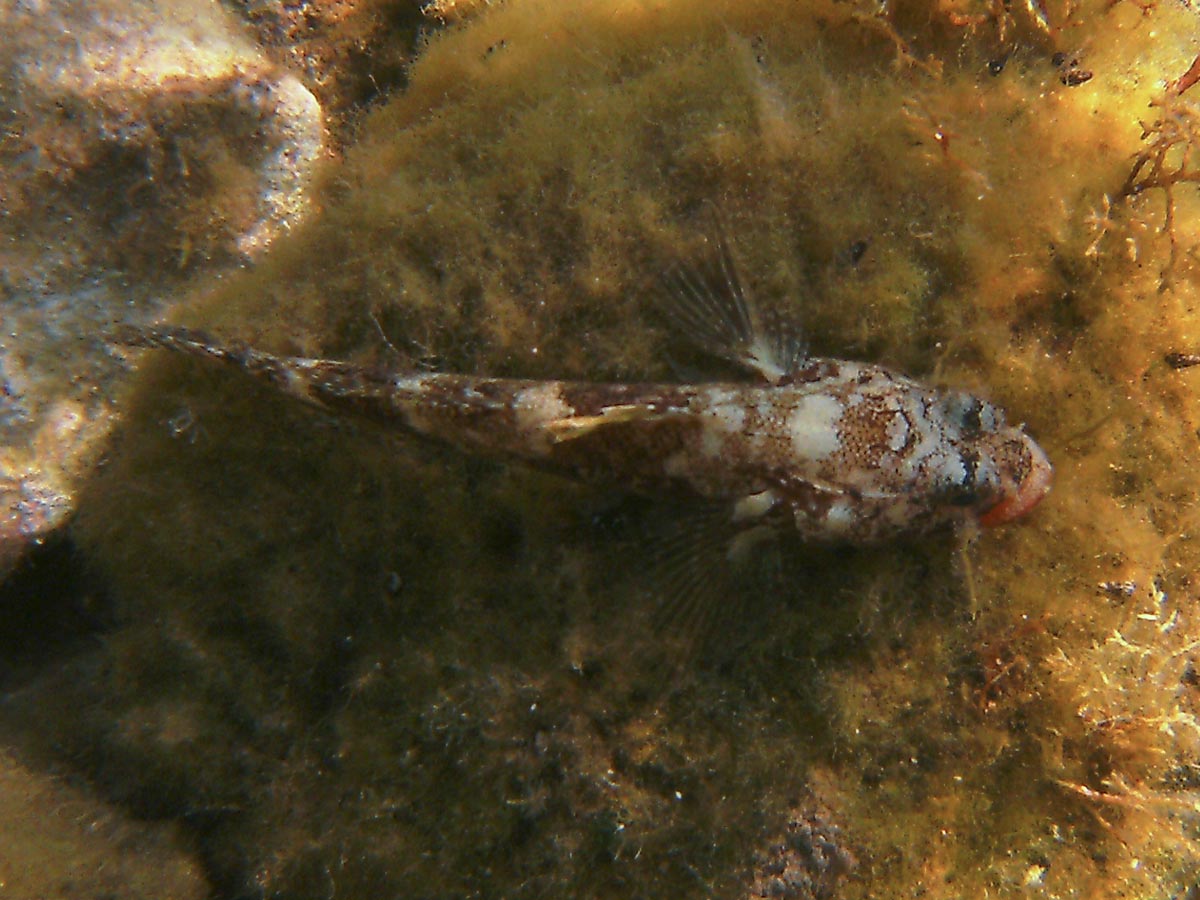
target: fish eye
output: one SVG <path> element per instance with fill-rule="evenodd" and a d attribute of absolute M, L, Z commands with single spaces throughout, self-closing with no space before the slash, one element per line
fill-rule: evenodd
<path fill-rule="evenodd" d="M 977 397 L 966 395 L 958 411 L 960 427 L 965 436 L 976 436 L 982 432 L 982 403 Z"/>
<path fill-rule="evenodd" d="M 957 426 L 964 437 L 971 438 L 996 430 L 1004 425 L 1003 414 L 997 407 L 971 394 L 964 392 L 955 392 L 946 396 L 943 407 L 947 418 Z"/>

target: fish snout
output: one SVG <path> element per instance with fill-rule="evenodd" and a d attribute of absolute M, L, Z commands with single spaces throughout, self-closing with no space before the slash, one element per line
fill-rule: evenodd
<path fill-rule="evenodd" d="M 1033 439 L 1023 432 L 1014 429 L 1016 435 L 1004 441 L 997 449 L 997 465 L 1001 474 L 1002 489 L 1000 499 L 980 515 L 979 522 L 986 527 L 993 527 L 1016 519 L 1030 512 L 1050 490 L 1054 470 L 1044 451 Z"/>

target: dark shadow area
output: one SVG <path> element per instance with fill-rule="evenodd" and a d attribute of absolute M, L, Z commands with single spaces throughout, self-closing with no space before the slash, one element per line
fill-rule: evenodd
<path fill-rule="evenodd" d="M 0 609 L 4 610 L 5 627 L 0 630 L 0 691 L 10 691 L 29 680 L 48 665 L 95 645 L 95 636 L 113 625 L 111 599 L 89 571 L 70 537 L 55 535 L 33 550 L 0 586 Z"/>

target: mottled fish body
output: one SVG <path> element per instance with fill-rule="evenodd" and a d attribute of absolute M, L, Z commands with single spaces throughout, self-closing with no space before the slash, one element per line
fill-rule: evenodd
<path fill-rule="evenodd" d="M 787 525 L 809 540 L 869 543 L 971 520 L 992 526 L 1028 513 L 1048 490 L 1052 471 L 1046 455 L 1021 428 L 1006 425 L 1000 409 L 970 394 L 935 390 L 881 366 L 806 356 L 795 341 L 764 333 L 747 301 L 723 238 L 716 237 L 712 256 L 694 268 L 675 267 L 664 276 L 663 308 L 702 347 L 758 374 L 757 382 L 613 384 L 511 379 L 436 373 L 394 373 L 328 360 L 281 357 L 172 326 L 132 330 L 120 338 L 124 343 L 164 347 L 233 364 L 313 403 L 395 425 L 475 453 L 524 461 L 583 479 L 607 481 L 638 491 L 728 504 L 729 522 L 736 527 Z"/>

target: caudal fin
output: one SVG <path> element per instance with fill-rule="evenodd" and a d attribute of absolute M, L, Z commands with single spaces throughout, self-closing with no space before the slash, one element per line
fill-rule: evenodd
<path fill-rule="evenodd" d="M 361 370 L 348 364 L 325 360 L 278 356 L 254 348 L 242 342 L 219 340 L 202 331 L 174 325 L 137 326 L 121 325 L 108 334 L 110 342 L 125 346 L 166 349 L 196 357 L 207 358 L 231 365 L 288 393 L 309 401 L 320 403 L 324 397 L 350 393 L 352 389 L 361 390 L 364 379 Z"/>

